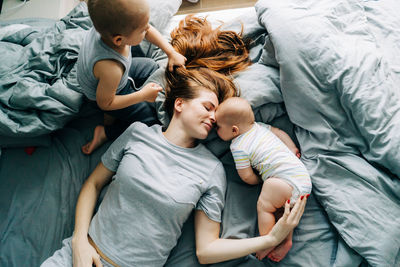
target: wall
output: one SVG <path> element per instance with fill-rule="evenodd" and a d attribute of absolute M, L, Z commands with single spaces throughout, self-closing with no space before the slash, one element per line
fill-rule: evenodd
<path fill-rule="evenodd" d="M 0 15 L 0 21 L 23 18 L 29 18 L 38 17 L 43 18 L 58 19 L 66 15 L 73 7 L 79 3 L 79 0 L 30 0 L 26 2 L 23 6 L 11 10 L 10 8 L 16 7 L 24 3 L 23 1 L 19 0 L 3 0 L 3 4 L 2 11 Z"/>

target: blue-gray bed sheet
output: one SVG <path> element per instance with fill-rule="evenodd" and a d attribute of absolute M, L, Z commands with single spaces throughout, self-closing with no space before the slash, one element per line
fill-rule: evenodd
<path fill-rule="evenodd" d="M 243 22 L 245 36 L 252 39 L 251 52 L 252 66 L 235 77 L 235 81 L 245 98 L 252 104 L 257 120 L 272 124 L 288 132 L 299 145 L 303 161 L 310 172 L 313 183 L 313 191 L 300 224 L 295 230 L 292 250 L 279 264 L 267 260 L 259 261 L 252 255 L 212 266 L 398 266 L 400 262 L 400 162 L 398 152 L 400 148 L 399 88 L 400 56 L 400 19 L 396 12 L 400 7 L 396 1 L 367 1 L 287 0 L 283 1 L 259 1 L 254 8 L 244 10 L 244 14 L 225 23 L 224 28 L 239 31 Z M 0 184 L 0 266 L 37 266 L 61 246 L 61 241 L 72 234 L 75 204 L 81 185 L 98 162 L 107 144 L 90 156 L 83 156 L 79 147 L 88 140 L 96 124 L 101 122 L 102 116 L 95 107 L 86 104 L 77 87 L 74 66 L 84 31 L 91 27 L 85 4 L 81 3 L 66 17 L 59 21 L 28 20 L 12 22 L 29 26 L 10 30 L 9 34 L 0 31 L 0 131 Z M 230 238 L 243 238 L 257 235 L 256 201 L 261 187 L 245 185 L 237 175 L 228 144 L 220 140 L 213 132 L 204 144 L 224 162 L 228 183 L 221 235 Z M 195 256 L 192 216 L 185 225 L 181 238 L 171 254 L 166 266 L 200 266 Z M 166 37 L 175 23 L 170 20 L 182 2 L 178 0 L 170 1 L 150 1 L 153 14 L 151 21 Z M 141 47 L 146 55 L 156 59 L 161 65 L 165 64 L 165 56 L 157 49 L 145 43 Z M 163 98 L 162 94 L 156 100 L 160 121 L 168 123 L 161 105 Z M 164 84 L 161 70 L 148 79 Z M 23 147 L 32 145 L 38 147 L 32 155 L 25 154 Z"/>

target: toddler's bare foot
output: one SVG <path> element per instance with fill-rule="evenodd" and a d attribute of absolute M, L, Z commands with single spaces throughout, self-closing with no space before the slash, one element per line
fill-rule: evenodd
<path fill-rule="evenodd" d="M 261 260 L 267 256 L 274 248 L 268 248 L 268 249 L 256 252 L 256 258 L 259 260 Z"/>
<path fill-rule="evenodd" d="M 276 247 L 268 254 L 268 258 L 273 261 L 278 262 L 282 260 L 286 255 L 288 253 L 292 246 L 292 240 L 290 239 L 285 239 L 283 242 Z"/>
<path fill-rule="evenodd" d="M 82 151 L 83 153 L 88 155 L 90 154 L 97 148 L 107 141 L 107 136 L 106 138 L 104 126 L 100 125 L 98 125 L 94 130 L 93 139 L 82 147 Z"/>

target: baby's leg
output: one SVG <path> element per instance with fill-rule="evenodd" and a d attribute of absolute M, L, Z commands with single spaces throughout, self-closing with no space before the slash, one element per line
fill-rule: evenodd
<path fill-rule="evenodd" d="M 290 233 L 284 241 L 276 247 L 268 254 L 268 258 L 273 261 L 278 262 L 283 259 L 291 248 L 292 247 L 292 243 L 293 231 L 290 232 Z"/>
<path fill-rule="evenodd" d="M 284 181 L 280 179 L 276 178 L 268 178 L 264 183 L 257 203 L 258 221 L 259 231 L 260 235 L 264 235 L 268 234 L 273 227 L 275 223 L 275 218 L 274 214 L 276 210 L 282 207 L 285 203 L 291 197 L 292 193 L 292 187 Z M 256 253 L 257 258 L 261 260 L 262 259 L 271 252 L 275 248 L 271 248 Z"/>

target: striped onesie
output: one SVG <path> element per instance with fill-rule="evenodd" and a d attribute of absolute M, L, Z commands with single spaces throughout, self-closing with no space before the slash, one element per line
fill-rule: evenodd
<path fill-rule="evenodd" d="M 290 184 L 293 188 L 291 202 L 294 203 L 300 195 L 311 193 L 312 186 L 310 177 L 304 165 L 275 134 L 271 133 L 271 126 L 263 123 L 256 122 L 250 130 L 233 139 L 230 147 L 235 163 L 237 169 L 243 169 L 249 167 L 256 169 L 263 181 L 270 177 L 281 178 Z"/>

